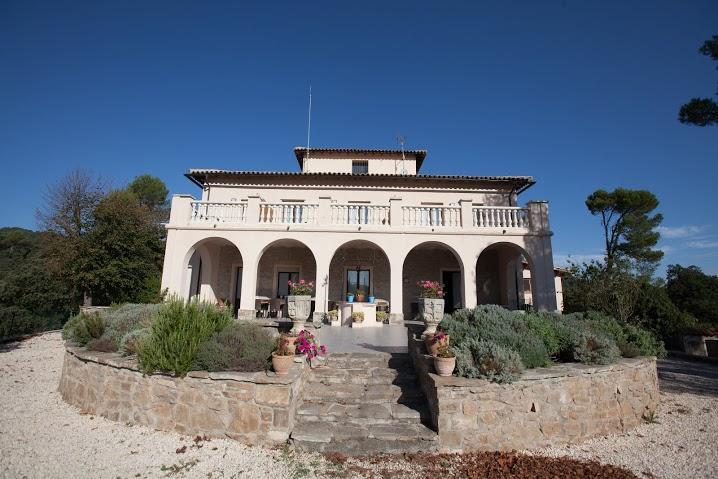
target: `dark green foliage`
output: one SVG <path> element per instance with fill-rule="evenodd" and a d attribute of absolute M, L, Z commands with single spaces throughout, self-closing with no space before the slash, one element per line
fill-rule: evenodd
<path fill-rule="evenodd" d="M 596 364 L 603 365 L 615 362 L 620 358 L 620 352 L 614 341 L 607 336 L 584 330 L 579 332 L 573 339 L 573 352 L 574 360 L 586 364 Z"/>
<path fill-rule="evenodd" d="M 201 345 L 192 367 L 197 370 L 218 371 L 228 370 L 239 371 L 259 371 L 267 369 L 271 358 L 271 354 L 275 346 L 275 340 L 267 329 L 251 323 L 233 323 Z"/>
<path fill-rule="evenodd" d="M 136 355 L 141 347 L 141 343 L 150 336 L 151 328 L 142 328 L 140 329 L 135 329 L 125 334 L 120 341 L 119 350 L 120 353 L 125 356 L 132 355 Z"/>
<path fill-rule="evenodd" d="M 703 127 L 718 123 L 718 103 L 710 99 L 704 98 L 692 98 L 689 102 L 681 107 L 679 113 L 679 122 L 684 123 L 691 124 Z M 711 40 L 706 40 L 699 50 L 699 53 L 708 56 L 714 60 L 718 60 L 718 35 L 714 35 Z"/>
<path fill-rule="evenodd" d="M 62 334 L 63 339 L 74 343 L 83 346 L 94 339 L 99 339 L 105 331 L 105 323 L 101 316 L 97 313 L 89 314 L 81 313 L 71 318 L 64 326 Z"/>
<path fill-rule="evenodd" d="M 454 345 L 459 344 L 468 336 L 477 339 L 490 341 L 518 352 L 524 365 L 529 368 L 544 366 L 550 363 L 549 355 L 542 340 L 530 331 L 523 317 L 519 317 L 519 314 L 494 305 L 480 306 L 473 310 L 461 310 L 442 321 L 442 329 L 451 335 Z"/>
<path fill-rule="evenodd" d="M 661 214 L 650 215 L 659 205 L 657 198 L 651 192 L 644 190 L 631 190 L 623 188 L 618 188 L 611 192 L 600 189 L 591 194 L 586 200 L 586 205 L 592 215 L 600 216 L 604 232 L 606 263 L 606 268 L 610 271 L 616 263 L 624 259 L 634 261 L 640 264 L 656 264 L 663 256 L 663 251 L 651 249 L 657 244 L 660 235 L 655 229 L 661 222 L 663 218 Z"/>
<path fill-rule="evenodd" d="M 642 284 L 639 293 L 634 315 L 634 322 L 644 328 L 652 332 L 657 336 L 665 341 L 669 341 L 677 336 L 682 331 L 696 324 L 696 319 L 689 313 L 678 308 L 670 298 L 668 289 L 661 284 L 647 281 Z"/>
<path fill-rule="evenodd" d="M 563 281 L 564 312 L 568 313 L 595 310 L 603 312 L 624 321 L 630 319 L 634 314 L 641 283 L 639 279 L 621 267 L 609 270 L 604 264 L 595 261 L 580 265 L 573 265 L 569 276 L 565 277 Z"/>
<path fill-rule="evenodd" d="M 178 299 L 173 299 L 162 305 L 151 327 L 150 337 L 141 342 L 138 354 L 140 365 L 143 371 L 150 374 L 159 371 L 169 372 L 178 375 L 183 375 L 188 372 L 196 358 L 201 344 L 210 339 L 214 333 L 221 331 L 229 325 L 232 320 L 226 308 L 218 308 L 213 304 L 194 301 L 187 303 Z"/>
<path fill-rule="evenodd" d="M 43 249 L 43 243 L 48 235 L 18 228 L 0 228 L 0 337 L 9 337 L 51 329 L 60 329 L 76 303 L 73 298 L 66 282 L 52 273 L 47 266 L 49 259 Z"/>
<path fill-rule="evenodd" d="M 706 275 L 701 269 L 696 266 L 683 267 L 679 265 L 668 265 L 667 273 L 666 289 L 669 297 L 680 310 L 688 312 L 696 318 L 698 322 L 718 325 L 718 276 Z"/>
<path fill-rule="evenodd" d="M 117 347 L 115 342 L 107 338 L 101 337 L 102 338 L 92 339 L 87 343 L 86 348 L 89 350 L 104 352 L 117 352 Z"/>
<path fill-rule="evenodd" d="M 149 174 L 145 174 L 136 177 L 126 188 L 134 194 L 135 194 L 141 204 L 151 210 L 156 210 L 165 207 L 167 202 L 167 197 L 169 192 L 166 186 L 162 180 Z"/>
<path fill-rule="evenodd" d="M 469 378 L 484 378 L 494 382 L 503 383 L 510 383 L 519 378 L 523 367 L 521 359 L 517 352 L 490 341 L 473 338 L 465 338 L 459 346 L 455 345 L 454 349 L 456 356 L 456 375 Z"/>
<path fill-rule="evenodd" d="M 532 313 L 526 313 L 525 320 L 527 328 L 543 341 L 545 347 L 549 355 L 552 357 L 558 356 L 561 352 L 562 344 L 561 332 L 558 326 L 559 318 L 557 315 L 548 313 Z"/>
<path fill-rule="evenodd" d="M 111 193 L 102 200 L 94 212 L 95 223 L 91 231 L 83 237 L 83 256 L 77 259 L 79 282 L 84 289 L 90 291 L 95 304 L 105 304 L 136 301 L 141 297 L 146 298 L 148 293 L 145 289 L 148 285 L 156 286 L 157 282 L 149 279 L 160 275 L 164 245 L 161 240 L 162 233 L 160 227 L 154 220 L 151 212 L 140 204 L 136 196 L 127 190 L 119 190 Z M 159 295 L 159 291 L 149 293 Z"/>

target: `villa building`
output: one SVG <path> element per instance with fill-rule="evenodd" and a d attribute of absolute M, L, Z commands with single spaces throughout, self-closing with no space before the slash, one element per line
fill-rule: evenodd
<path fill-rule="evenodd" d="M 447 311 L 484 304 L 499 304 L 515 310 L 530 303 L 534 309 L 552 311 L 558 309 L 547 201 L 530 201 L 524 206 L 518 206 L 519 195 L 535 183 L 531 176 L 460 176 L 419 174 L 427 154 L 426 150 L 398 150 L 331 148 L 293 149 L 301 171 L 289 172 L 192 169 L 185 175 L 201 189 L 201 198 L 177 194 L 172 199 L 162 283 L 171 295 L 230 303 L 237 317 L 249 318 L 261 315 L 285 315 L 284 298 L 288 293 L 288 281 L 302 279 L 315 282 L 314 319 L 322 318 L 331 309 L 346 306 L 347 295 L 361 291 L 389 309 L 392 322 L 416 317 L 417 280 L 437 280 L 445 284 Z"/>

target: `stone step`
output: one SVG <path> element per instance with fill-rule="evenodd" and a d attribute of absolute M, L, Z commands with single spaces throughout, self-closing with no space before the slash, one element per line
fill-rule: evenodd
<path fill-rule="evenodd" d="M 359 425 L 345 422 L 336 424 L 322 423 L 301 423 L 296 426 L 291 435 L 294 446 L 302 450 L 325 452 L 339 452 L 349 455 L 363 455 L 383 452 L 392 453 L 428 451 L 434 451 L 438 449 L 438 435 L 433 431 L 422 424 L 382 425 Z"/>
<path fill-rule="evenodd" d="M 404 353 L 363 353 L 355 352 L 353 353 L 333 353 L 328 355 L 325 362 L 326 366 L 337 369 L 355 369 L 384 368 L 411 368 L 412 364 L 408 354 Z"/>
<path fill-rule="evenodd" d="M 322 367 L 313 370 L 308 379 L 308 383 L 335 384 L 359 384 L 368 385 L 391 384 L 399 385 L 416 383 L 416 376 L 413 369 L 394 369 L 382 367 L 375 367 L 363 369 L 353 368 L 349 369 L 339 368 Z"/>
<path fill-rule="evenodd" d="M 416 424 L 430 421 L 431 416 L 426 405 L 419 402 L 404 404 L 392 404 L 388 403 L 376 404 L 372 403 L 362 404 L 343 404 L 328 402 L 304 402 L 297 410 L 297 420 L 302 423 L 318 423 L 322 422 L 333 423 L 348 423 L 358 425 L 391 425 Z"/>
<path fill-rule="evenodd" d="M 314 383 L 305 386 L 302 397 L 306 401 L 315 402 L 319 401 L 334 402 L 342 404 L 349 404 L 406 402 L 414 402 L 425 397 L 423 392 L 417 384 L 398 385 L 394 384 L 378 384 L 374 385 L 356 384 L 320 384 Z"/>

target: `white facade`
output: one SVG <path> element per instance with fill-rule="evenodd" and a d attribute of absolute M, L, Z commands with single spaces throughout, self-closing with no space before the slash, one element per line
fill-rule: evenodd
<path fill-rule="evenodd" d="M 429 176 L 417 175 L 426 154 L 424 150 L 400 151 L 388 150 L 312 149 L 309 155 L 299 147 L 295 150 L 302 172 L 250 172 L 215 170 L 191 170 L 185 175 L 202 188 L 201 201 L 187 195 L 173 196 L 162 282 L 169 293 L 186 298 L 197 295 L 206 300 L 228 300 L 241 317 L 253 317 L 265 302 L 270 310 L 282 307 L 282 284 L 288 276 L 316 282 L 314 312 L 319 317 L 342 301 L 361 277 L 369 295 L 389 301 L 392 320 L 409 319 L 415 315 L 416 280 L 425 279 L 447 282 L 449 309 L 491 302 L 518 309 L 523 303 L 521 262 L 525 259 L 531 268 L 532 303 L 539 310 L 557 310 L 547 202 L 533 201 L 522 207 L 516 205 L 519 193 L 534 183 L 530 177 Z"/>

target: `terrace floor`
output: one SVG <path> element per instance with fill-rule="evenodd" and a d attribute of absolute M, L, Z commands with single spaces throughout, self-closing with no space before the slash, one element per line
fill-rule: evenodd
<path fill-rule="evenodd" d="M 326 345 L 329 353 L 340 352 L 359 352 L 370 353 L 374 352 L 407 353 L 407 328 L 403 325 L 384 325 L 380 327 L 362 328 L 356 328 L 325 325 L 314 332 L 319 339 L 320 343 Z"/>

